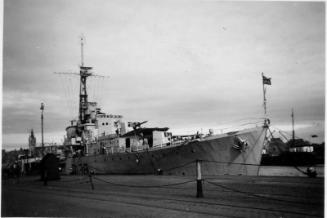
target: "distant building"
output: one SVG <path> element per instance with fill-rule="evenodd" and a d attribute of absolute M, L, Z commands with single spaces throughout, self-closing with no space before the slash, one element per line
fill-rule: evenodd
<path fill-rule="evenodd" d="M 32 128 L 31 133 L 28 139 L 29 153 L 30 156 L 33 156 L 35 154 L 36 140 L 35 136 L 34 135 L 33 129 Z"/>
<path fill-rule="evenodd" d="M 314 147 L 308 142 L 303 140 L 303 139 L 292 139 L 288 142 L 289 146 L 289 151 L 292 152 L 312 152 L 314 151 Z"/>

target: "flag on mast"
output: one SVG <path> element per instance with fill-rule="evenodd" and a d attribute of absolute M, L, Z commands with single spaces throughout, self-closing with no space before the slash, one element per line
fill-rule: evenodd
<path fill-rule="evenodd" d="M 263 75 L 262 74 L 263 80 L 263 84 L 270 85 L 271 85 L 271 78 L 268 78 Z"/>

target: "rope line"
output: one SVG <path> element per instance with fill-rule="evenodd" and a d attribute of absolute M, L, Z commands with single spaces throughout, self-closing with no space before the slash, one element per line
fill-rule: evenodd
<path fill-rule="evenodd" d="M 276 127 L 277 126 L 272 126 L 272 128 L 276 129 L 285 134 L 287 134 L 291 139 L 291 134 L 281 129 Z M 301 138 L 295 135 L 296 140 L 297 139 L 301 139 Z"/>
<path fill-rule="evenodd" d="M 233 125 L 227 126 L 229 127 L 219 128 L 215 128 L 212 130 L 216 130 L 221 131 L 230 129 L 239 127 L 243 127 L 247 125 L 253 125 L 257 126 L 258 124 L 262 124 L 264 119 L 262 117 L 262 121 L 261 118 L 258 119 L 258 120 L 260 119 L 260 121 L 252 122 L 241 123 Z M 235 131 L 239 131 L 241 130 L 237 130 Z"/>
<path fill-rule="evenodd" d="M 162 187 L 173 186 L 185 184 L 193 182 L 195 182 L 195 180 L 190 180 L 178 183 L 166 184 L 162 185 L 150 186 L 144 186 L 132 185 L 120 184 L 110 181 L 106 181 L 108 180 L 101 179 L 97 177 L 94 177 L 94 179 L 116 186 L 128 187 L 135 188 L 158 188 Z"/>

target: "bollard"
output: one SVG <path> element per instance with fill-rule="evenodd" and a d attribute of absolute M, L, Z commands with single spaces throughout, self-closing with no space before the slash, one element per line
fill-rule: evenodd
<path fill-rule="evenodd" d="M 196 197 L 198 198 L 202 198 L 203 196 L 202 182 L 201 167 L 201 160 L 196 160 L 197 176 L 197 193 Z"/>
<path fill-rule="evenodd" d="M 92 174 L 90 172 L 89 174 L 89 178 L 91 186 L 91 189 L 94 190 L 94 186 L 92 178 Z"/>

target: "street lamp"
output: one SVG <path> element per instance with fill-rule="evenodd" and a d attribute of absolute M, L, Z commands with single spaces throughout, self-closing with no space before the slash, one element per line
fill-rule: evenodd
<path fill-rule="evenodd" d="M 41 140 L 42 146 L 42 157 L 44 154 L 44 141 L 43 126 L 43 115 L 44 107 L 45 107 L 44 103 L 41 103 L 41 108 L 40 106 L 41 114 L 41 134 L 42 142 Z"/>

